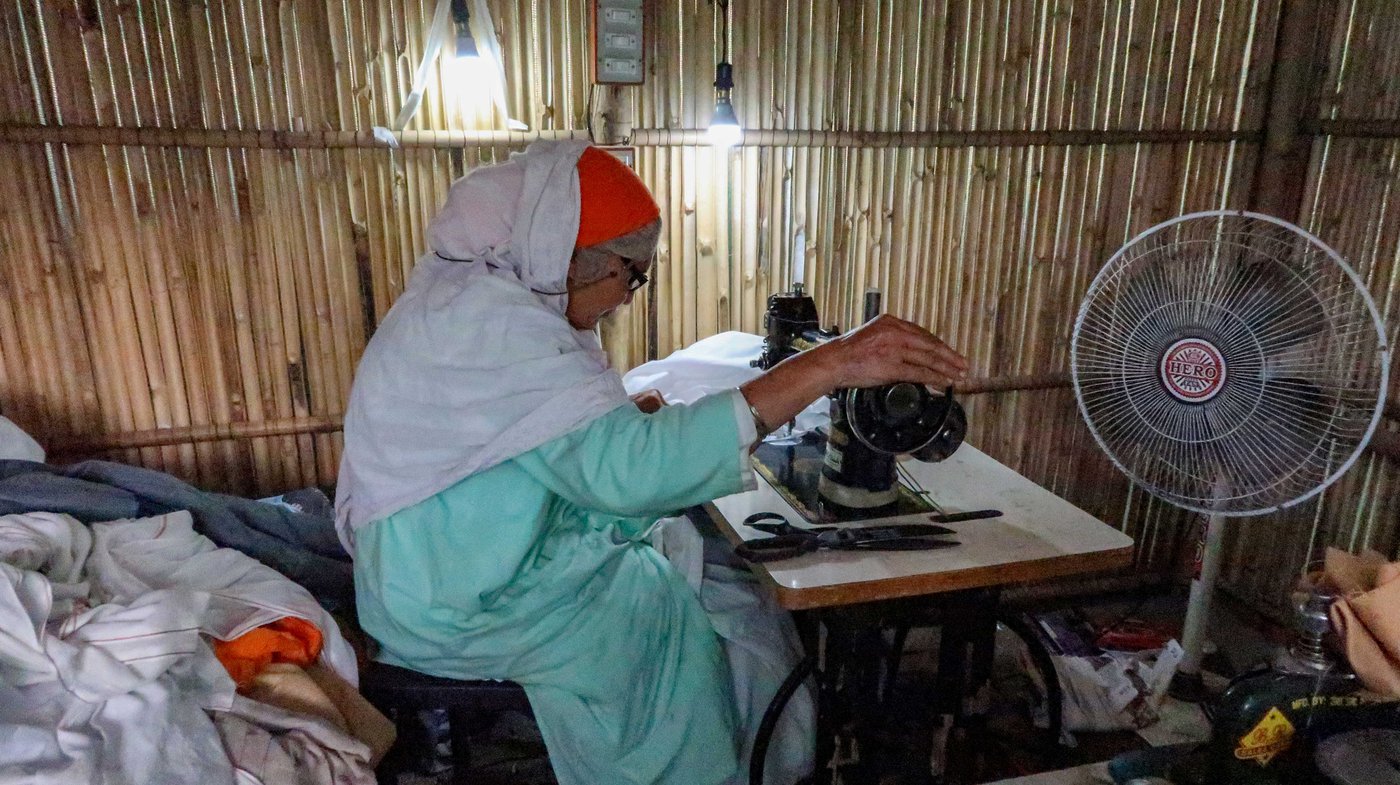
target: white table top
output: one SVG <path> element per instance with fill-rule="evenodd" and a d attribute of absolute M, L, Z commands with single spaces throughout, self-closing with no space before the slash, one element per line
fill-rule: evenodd
<path fill-rule="evenodd" d="M 779 602 L 788 609 L 815 608 L 1052 578 L 1122 567 L 1131 563 L 1133 540 L 966 443 L 951 458 L 933 465 L 910 459 L 903 464 L 946 513 L 992 508 L 1004 511 L 1001 518 L 947 524 L 961 546 L 927 551 L 824 551 L 755 566 L 772 580 Z M 720 498 L 711 504 L 722 532 L 733 541 L 769 536 L 741 524 L 748 515 L 762 511 L 780 512 L 794 525 L 807 525 L 803 518 L 759 475 L 757 490 Z M 927 516 L 908 516 L 894 520 L 927 522 Z"/>

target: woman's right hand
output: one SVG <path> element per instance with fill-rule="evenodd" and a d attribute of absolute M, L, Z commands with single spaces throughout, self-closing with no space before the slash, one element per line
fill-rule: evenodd
<path fill-rule="evenodd" d="M 883 314 L 853 331 L 813 349 L 809 353 L 820 355 L 830 374 L 833 388 L 859 388 L 899 382 L 917 382 L 936 388 L 943 388 L 963 379 L 968 369 L 968 361 L 941 340 L 920 326 L 888 314 Z"/>
<path fill-rule="evenodd" d="M 963 357 L 925 329 L 893 316 L 882 315 L 850 333 L 788 358 L 763 374 L 741 386 L 740 390 L 766 427 L 771 428 L 791 419 L 811 402 L 840 388 L 859 388 L 899 382 L 916 382 L 940 389 L 964 378 L 969 365 Z"/>

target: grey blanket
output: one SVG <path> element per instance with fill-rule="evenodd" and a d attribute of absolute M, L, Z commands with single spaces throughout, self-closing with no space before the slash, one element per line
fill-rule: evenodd
<path fill-rule="evenodd" d="M 353 606 L 352 563 L 339 541 L 329 511 L 300 512 L 254 500 L 202 491 L 174 477 L 158 471 L 103 461 L 87 461 L 61 468 L 27 461 L 0 460 L 0 515 L 40 511 L 68 514 L 85 523 L 158 515 L 185 509 L 192 514 L 196 530 L 220 546 L 232 548 L 257 559 L 306 588 L 329 610 L 343 610 Z"/>

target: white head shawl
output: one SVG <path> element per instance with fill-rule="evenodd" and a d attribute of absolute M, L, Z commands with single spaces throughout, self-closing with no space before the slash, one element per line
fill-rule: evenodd
<path fill-rule="evenodd" d="M 359 363 L 345 419 L 343 455 L 336 494 L 337 526 L 343 543 L 353 554 L 353 531 L 427 498 L 474 474 L 528 451 L 583 425 L 628 401 L 618 373 L 609 368 L 595 332 L 574 330 L 564 317 L 567 296 L 546 294 L 564 291 L 580 214 L 577 163 L 586 143 L 538 141 L 505 164 L 477 169 L 452 184 L 445 206 L 428 228 L 431 251 L 420 258 L 406 289 L 376 331 Z"/>

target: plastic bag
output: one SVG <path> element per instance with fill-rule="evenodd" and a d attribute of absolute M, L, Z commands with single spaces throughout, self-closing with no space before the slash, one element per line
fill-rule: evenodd
<path fill-rule="evenodd" d="M 1159 708 L 1184 653 L 1177 641 L 1171 640 L 1162 649 L 1133 652 L 1103 651 L 1093 644 L 1094 631 L 1082 629 L 1059 614 L 1047 614 L 1036 618 L 1037 633 L 1049 650 L 1063 694 L 1062 724 L 1067 732 L 1125 730 L 1143 728 L 1157 721 Z"/>

